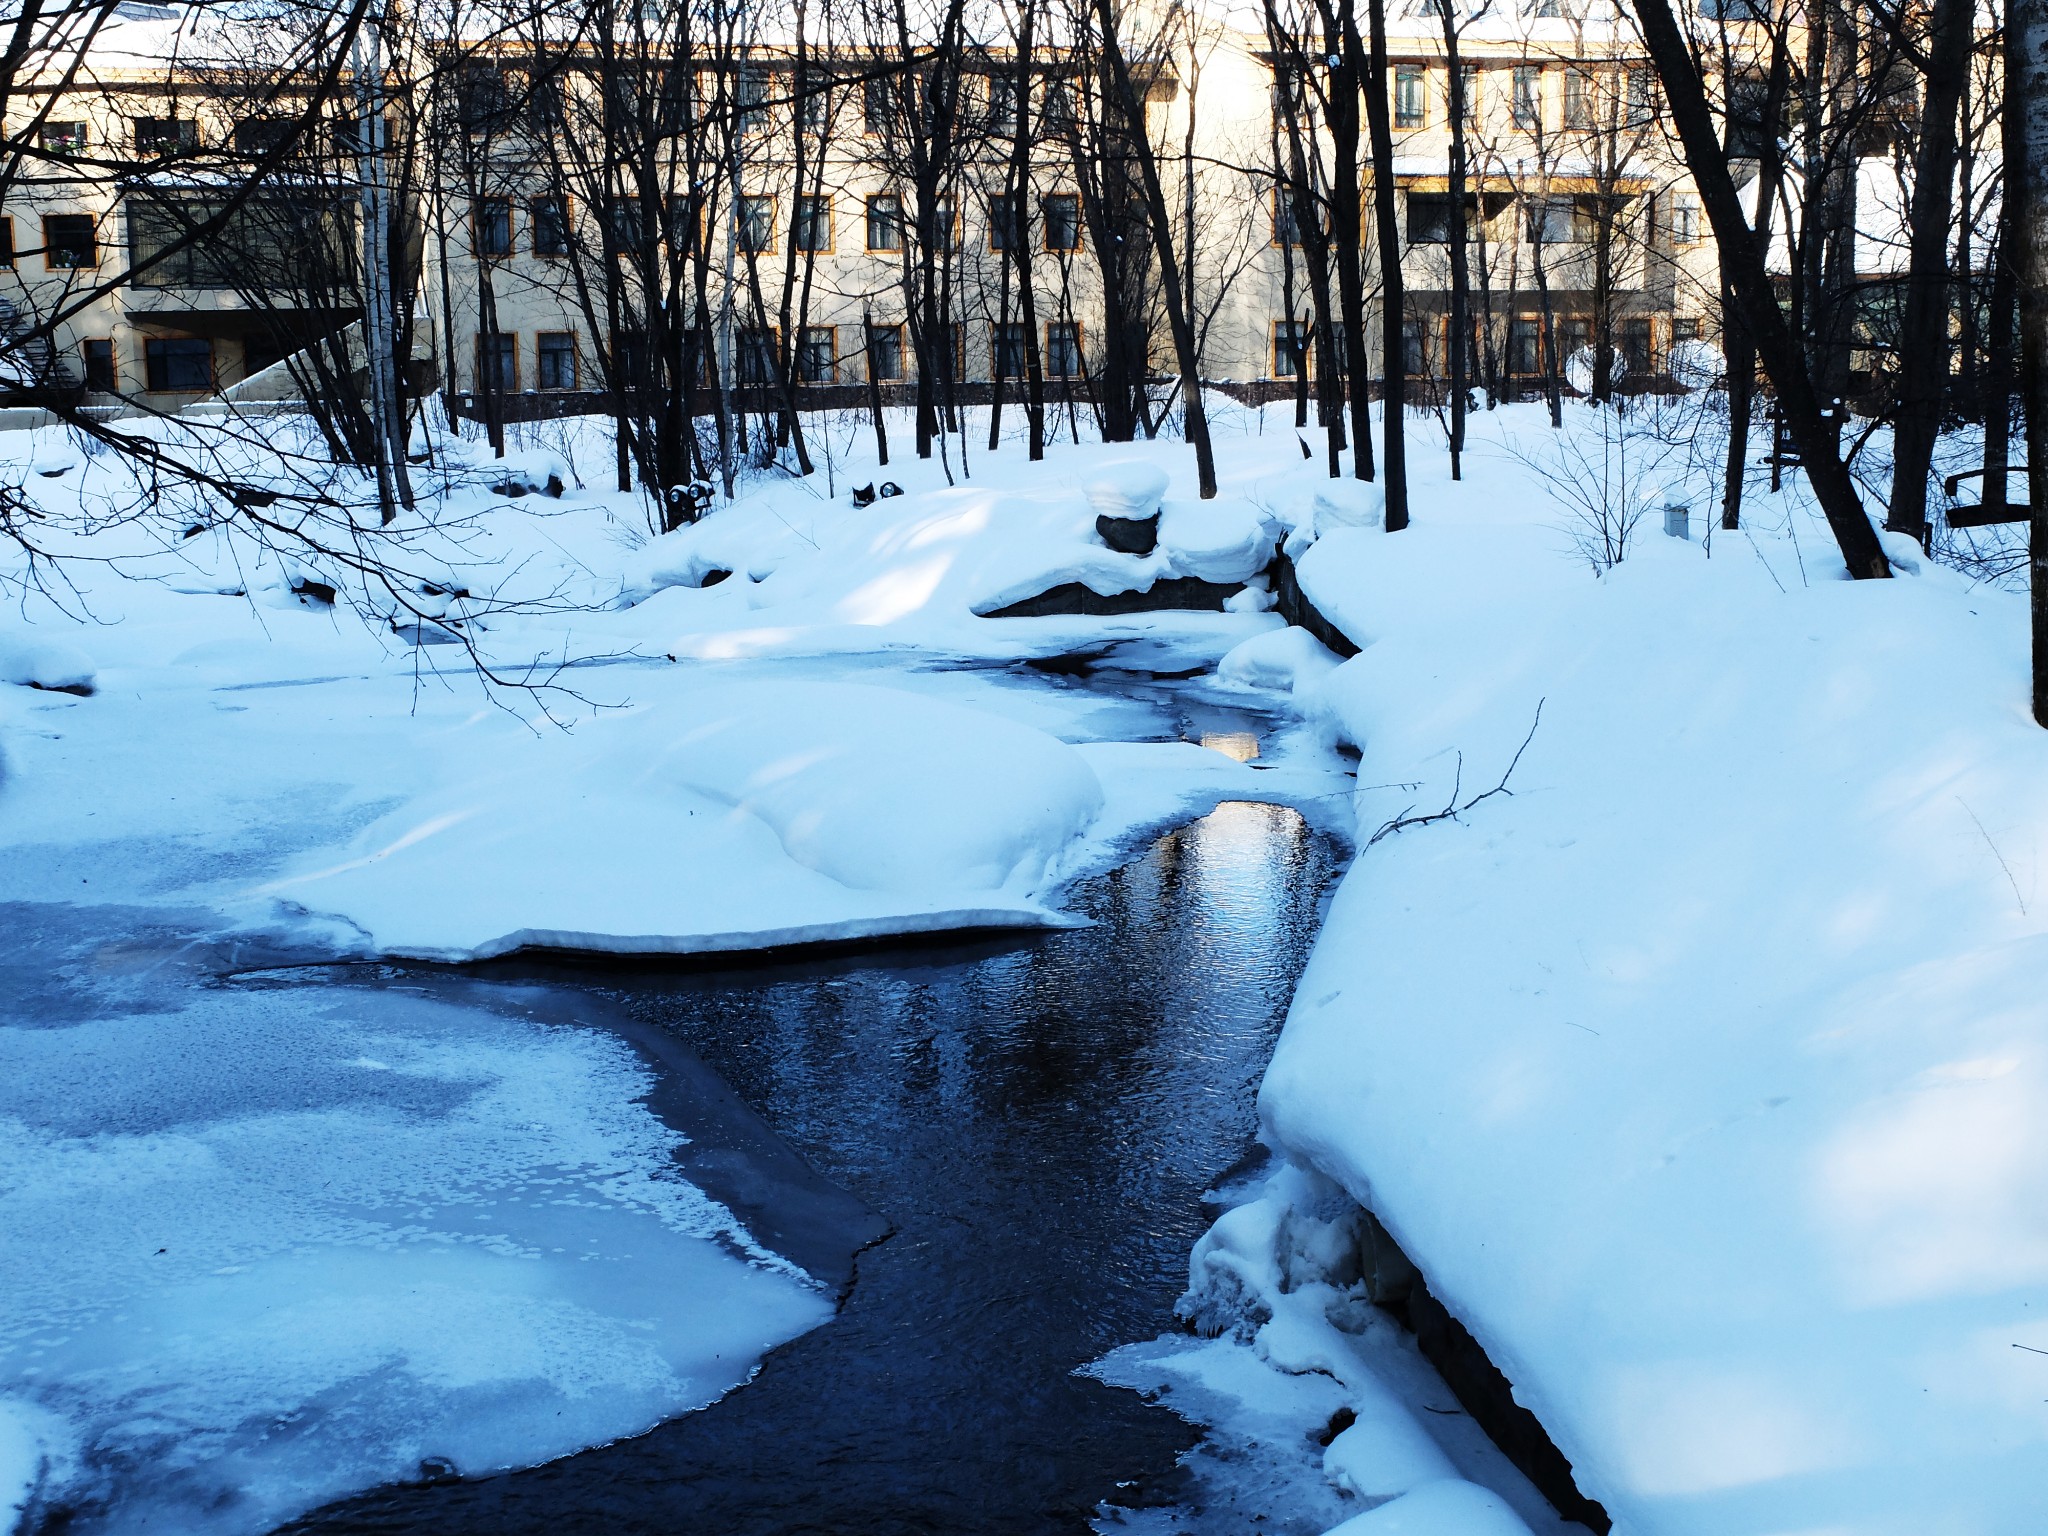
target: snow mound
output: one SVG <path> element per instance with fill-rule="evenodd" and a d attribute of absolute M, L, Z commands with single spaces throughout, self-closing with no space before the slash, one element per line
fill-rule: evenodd
<path fill-rule="evenodd" d="M 1313 527 L 1315 536 L 1320 537 L 1335 528 L 1346 527 L 1380 528 L 1384 523 L 1385 496 L 1384 487 L 1378 483 L 1353 480 L 1331 480 L 1318 489 L 1313 500 Z"/>
<path fill-rule="evenodd" d="M 341 852 L 311 859 L 256 894 L 353 923 L 377 952 L 461 960 L 529 945 L 633 952 L 699 952 L 921 931 L 936 927 L 1060 922 L 1036 898 L 1103 806 L 1103 789 L 1083 756 L 1053 736 L 988 712 L 892 688 L 859 684 L 766 681 L 677 687 L 665 703 L 584 723 L 568 743 L 484 719 L 447 742 L 447 756 L 420 790 L 371 823 Z"/>
<path fill-rule="evenodd" d="M 1248 501 L 1219 499 L 1205 502 L 1173 502 L 1163 508 L 1160 527 L 1160 547 L 1177 572 L 1211 582 L 1232 583 L 1246 582 L 1263 571 L 1273 558 L 1276 530 Z"/>
<path fill-rule="evenodd" d="M 1466 1481 L 1448 1480 L 1427 1483 L 1400 1497 L 1332 1528 L 1326 1536 L 1529 1536 L 1528 1528 L 1499 1496 Z"/>
<path fill-rule="evenodd" d="M 91 691 L 96 681 L 96 670 L 91 660 L 77 648 L 61 640 L 14 631 L 0 633 L 0 681 L 49 690 Z"/>
<path fill-rule="evenodd" d="M 1165 471 L 1153 465 L 1140 463 L 1117 466 L 1094 477 L 1086 484 L 1086 495 L 1094 511 L 1100 515 L 1124 519 L 1146 518 L 1158 510 L 1170 482 Z"/>
<path fill-rule="evenodd" d="M 1102 787 L 1078 751 L 1037 729 L 945 701 L 858 684 L 787 683 L 707 692 L 698 702 L 710 718 L 686 730 L 662 763 L 677 781 L 757 817 L 774 831 L 791 859 L 856 890 L 905 891 L 1034 890 L 1067 844 L 1082 833 L 1102 807 Z"/>
<path fill-rule="evenodd" d="M 1291 626 L 1256 635 L 1234 647 L 1220 662 L 1217 675 L 1222 682 L 1240 687 L 1298 692 L 1320 681 L 1341 664 L 1340 659 L 1303 628 Z"/>

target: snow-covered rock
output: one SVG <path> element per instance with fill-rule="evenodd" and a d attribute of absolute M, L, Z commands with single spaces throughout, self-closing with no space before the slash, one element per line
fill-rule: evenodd
<path fill-rule="evenodd" d="M 1364 482 L 1353 480 L 1328 480 L 1316 490 L 1313 502 L 1313 532 L 1318 538 L 1339 527 L 1378 528 L 1383 526 L 1385 513 L 1385 493 L 1383 485 L 1377 482 Z"/>
<path fill-rule="evenodd" d="M 1138 519 L 1148 517 L 1158 510 L 1170 484 L 1168 475 L 1154 464 L 1131 463 L 1116 466 L 1098 473 L 1087 482 L 1085 489 L 1088 500 L 1096 514 L 1121 519 Z"/>
<path fill-rule="evenodd" d="M 1246 500 L 1220 498 L 1208 501 L 1172 501 L 1163 506 L 1160 528 L 1160 547 L 1176 572 L 1216 583 L 1244 583 L 1263 571 L 1272 560 L 1276 535 L 1274 525 Z"/>
<path fill-rule="evenodd" d="M 1306 630 L 1290 626 L 1253 636 L 1232 649 L 1218 665 L 1218 679 L 1240 687 L 1297 692 L 1321 680 L 1341 664 L 1339 659 Z"/>
<path fill-rule="evenodd" d="M 95 665 L 79 648 L 55 636 L 18 630 L 0 631 L 0 682 L 51 690 L 91 691 L 96 681 Z"/>

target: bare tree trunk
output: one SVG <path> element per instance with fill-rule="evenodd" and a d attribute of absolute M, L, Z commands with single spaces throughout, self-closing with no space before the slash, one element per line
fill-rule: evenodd
<path fill-rule="evenodd" d="M 2018 87 L 2008 97 L 2005 110 L 2018 116 L 2021 177 L 2006 190 L 2010 202 L 2009 225 L 2018 235 L 2023 388 L 2030 475 L 2029 575 L 2031 596 L 2032 710 L 2037 723 L 2048 728 L 2048 0 L 2010 0 L 2007 19 L 2008 81 Z"/>
<path fill-rule="evenodd" d="M 1454 7 L 1446 2 L 1440 10 L 1447 59 L 1450 118 L 1449 182 L 1451 202 L 1449 327 L 1447 369 L 1450 398 L 1448 444 L 1451 480 L 1461 480 L 1466 424 L 1467 349 L 1469 340 L 1469 270 L 1466 244 L 1467 116 L 1469 110 L 1458 46 L 1459 30 Z"/>
<path fill-rule="evenodd" d="M 1825 419 L 1810 376 L 1779 305 L 1758 243 L 1746 220 L 1712 122 L 1702 82 L 1668 0 L 1633 0 L 1648 52 L 1665 91 L 1670 117 L 1714 232 L 1724 276 L 1765 368 L 1777 389 L 1781 412 L 1803 461 L 1812 490 L 1834 534 L 1848 570 L 1857 579 L 1889 577 L 1890 568 Z"/>
<path fill-rule="evenodd" d="M 1365 79 L 1366 112 L 1374 167 L 1374 200 L 1382 286 L 1383 398 L 1383 460 L 1385 476 L 1385 529 L 1390 532 L 1405 529 L 1410 521 L 1405 460 L 1405 368 L 1403 327 L 1404 306 L 1401 266 L 1402 252 L 1396 200 L 1388 86 L 1389 79 L 1384 0 L 1368 0 L 1369 66 Z"/>
<path fill-rule="evenodd" d="M 1921 539 L 1926 533 L 1927 483 L 1946 398 L 1950 371 L 1948 237 L 1957 154 L 1957 121 L 1972 41 L 1973 0 L 1934 0 L 1931 12 L 1925 94 L 1910 213 L 1911 245 L 1906 296 L 1900 331 L 1901 395 L 1894 433 L 1894 471 L 1886 528 Z"/>

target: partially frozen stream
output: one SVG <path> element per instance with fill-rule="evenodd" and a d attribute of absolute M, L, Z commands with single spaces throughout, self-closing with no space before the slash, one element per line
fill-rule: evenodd
<path fill-rule="evenodd" d="M 1074 1374 L 1110 1348 L 1170 1329 L 1191 1246 L 1209 1220 L 1200 1197 L 1251 1145 L 1256 1085 L 1311 941 L 1339 851 L 1289 809 L 1233 802 L 1154 843 L 1123 869 L 1085 883 L 1072 902 L 1096 924 L 1005 945 L 966 944 L 748 971 L 556 971 L 526 978 L 594 997 L 688 1047 L 823 1174 L 893 1223 L 894 1234 L 859 1258 L 857 1282 L 840 1317 L 771 1355 L 752 1386 L 646 1434 L 517 1474 L 376 1491 L 308 1518 L 294 1532 L 828 1532 L 1085 1531 L 1100 1502 L 1174 1501 L 1173 1464 L 1195 1431 L 1135 1396 Z"/>

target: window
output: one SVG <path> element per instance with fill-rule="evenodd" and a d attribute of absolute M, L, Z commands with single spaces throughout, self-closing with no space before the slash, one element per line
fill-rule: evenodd
<path fill-rule="evenodd" d="M 1298 248 L 1303 244 L 1292 197 L 1281 189 L 1275 189 L 1272 195 L 1271 246 Z"/>
<path fill-rule="evenodd" d="M 622 254 L 640 251 L 644 234 L 641 200 L 638 196 L 620 196 L 609 199 L 606 205 L 608 230 L 614 249 Z"/>
<path fill-rule="evenodd" d="M 98 265 L 95 222 L 90 214 L 46 215 L 43 222 L 46 271 L 94 268 Z"/>
<path fill-rule="evenodd" d="M 949 250 L 959 248 L 959 215 L 951 199 L 940 198 L 934 202 L 932 223 L 936 248 Z"/>
<path fill-rule="evenodd" d="M 1529 202 L 1525 216 L 1529 241 L 1533 243 L 1552 244 L 1568 243 L 1573 237 L 1574 205 L 1572 198 L 1533 199 Z"/>
<path fill-rule="evenodd" d="M 1424 127 L 1426 118 L 1425 68 L 1416 64 L 1403 64 L 1395 67 L 1394 127 L 1409 129 Z"/>
<path fill-rule="evenodd" d="M 477 375 L 479 386 L 500 393 L 516 392 L 518 385 L 518 359 L 517 338 L 515 334 L 500 333 L 477 337 Z"/>
<path fill-rule="evenodd" d="M 1619 348 L 1627 374 L 1640 377 L 1653 373 L 1654 356 L 1650 321 L 1646 318 L 1631 318 L 1622 320 L 1620 327 Z"/>
<path fill-rule="evenodd" d="M 766 68 L 756 65 L 743 65 L 738 72 L 735 86 L 741 131 L 745 133 L 763 132 L 769 127 L 769 116 L 766 105 L 770 96 L 770 74 Z"/>
<path fill-rule="evenodd" d="M 1023 324 L 998 324 L 994 329 L 994 373 L 997 378 L 1008 379 L 1023 377 L 1027 371 L 1027 329 Z"/>
<path fill-rule="evenodd" d="M 1700 237 L 1698 199 L 1690 194 L 1678 194 L 1671 202 L 1671 239 L 1675 245 L 1687 246 L 1699 243 Z"/>
<path fill-rule="evenodd" d="M 1047 133 L 1064 133 L 1074 126 L 1073 92 L 1070 82 L 1063 80 L 1050 80 L 1043 87 L 1041 115 Z"/>
<path fill-rule="evenodd" d="M 105 338 L 86 339 L 82 344 L 82 354 L 84 381 L 87 389 L 100 392 L 115 392 L 118 388 L 116 357 L 113 340 Z"/>
<path fill-rule="evenodd" d="M 1602 227 L 1609 222 L 1604 216 L 1608 200 L 1597 196 L 1582 196 L 1572 199 L 1570 222 L 1570 234 L 1573 241 L 1579 243 L 1594 243 L 1608 237 L 1612 229 Z"/>
<path fill-rule="evenodd" d="M 1648 127 L 1655 119 L 1657 104 L 1654 72 L 1649 67 L 1634 67 L 1625 72 L 1625 112 L 1624 125 L 1631 128 Z"/>
<path fill-rule="evenodd" d="M 470 64 L 463 67 L 457 76 L 455 89 L 458 121 L 465 132 L 474 134 L 500 131 L 510 126 L 513 118 L 512 96 L 504 71 L 496 66 L 484 64 Z"/>
<path fill-rule="evenodd" d="M 1013 134 L 1017 126 L 1019 95 L 1017 81 L 1011 76 L 992 76 L 988 84 L 988 126 L 993 133 Z"/>
<path fill-rule="evenodd" d="M 1082 371 L 1082 351 L 1080 327 L 1073 323 L 1052 323 L 1046 327 L 1045 371 L 1048 375 L 1061 378 L 1079 376 Z"/>
<path fill-rule="evenodd" d="M 1079 198 L 1073 194 L 1054 194 L 1044 198 L 1043 209 L 1046 248 L 1050 251 L 1077 251 L 1081 245 L 1081 228 Z"/>
<path fill-rule="evenodd" d="M 1541 324 L 1536 318 L 1515 318 L 1510 321 L 1507 348 L 1507 368 L 1510 375 L 1531 376 L 1541 373 Z"/>
<path fill-rule="evenodd" d="M 1513 99 L 1512 112 L 1514 126 L 1519 129 L 1534 130 L 1541 127 L 1541 70 L 1539 66 L 1519 65 L 1513 68 Z"/>
<path fill-rule="evenodd" d="M 1293 379 L 1307 374 L 1311 329 L 1309 323 L 1297 320 L 1275 321 L 1272 326 L 1271 377 L 1278 379 Z"/>
<path fill-rule="evenodd" d="M 836 344 L 836 329 L 828 325 L 803 328 L 797 355 L 799 379 L 806 384 L 829 384 L 835 382 L 837 369 Z"/>
<path fill-rule="evenodd" d="M 569 254 L 569 221 L 567 200 L 559 195 L 532 199 L 528 206 L 533 253 L 538 256 L 559 257 Z"/>
<path fill-rule="evenodd" d="M 1702 328 L 1700 316 L 1674 317 L 1670 323 L 1672 344 L 1700 340 Z"/>
<path fill-rule="evenodd" d="M 829 87 L 817 78 L 807 74 L 797 106 L 800 127 L 804 132 L 823 134 L 829 129 L 831 116 L 831 99 Z"/>
<path fill-rule="evenodd" d="M 213 388 L 213 367 L 212 344 L 208 338 L 186 337 L 150 337 L 145 340 L 146 383 L 149 390 L 171 392 L 202 392 Z"/>
<path fill-rule="evenodd" d="M 1403 372 L 1411 377 L 1428 378 L 1432 372 L 1427 352 L 1425 337 L 1418 319 L 1411 317 L 1408 324 L 1404 327 L 1402 336 Z"/>
<path fill-rule="evenodd" d="M 13 220 L 10 216 L 0 216 L 0 266 L 11 268 L 15 266 L 16 257 L 14 241 Z"/>
<path fill-rule="evenodd" d="M 187 194 L 148 196 L 138 187 L 125 199 L 133 283 L 139 287 L 246 287 L 252 284 L 298 289 L 340 281 L 355 226 L 353 201 L 331 194 L 312 201 L 270 194 L 252 198 L 233 210 L 205 197 Z M 211 223 L 215 228 L 189 243 L 178 243 Z"/>
<path fill-rule="evenodd" d="M 888 131 L 894 118 L 896 109 L 896 82 L 888 78 L 874 78 L 865 82 L 863 89 L 863 128 L 867 134 L 882 134 Z"/>
<path fill-rule="evenodd" d="M 75 153 L 86 148 L 88 141 L 88 124 L 83 121 L 51 122 L 44 123 L 39 132 L 40 147 L 45 151 L 56 153 Z"/>
<path fill-rule="evenodd" d="M 1409 192 L 1407 196 L 1407 233 L 1410 244 L 1449 244 L 1452 239 L 1453 198 L 1449 194 Z M 1480 217 L 1477 197 L 1468 193 L 1465 200 L 1465 233 L 1468 240 L 1478 238 Z"/>
<path fill-rule="evenodd" d="M 505 198 L 483 198 L 473 204 L 474 244 L 476 255 L 483 258 L 509 257 L 513 253 L 512 202 Z"/>
<path fill-rule="evenodd" d="M 745 196 L 738 199 L 737 222 L 738 243 L 741 250 L 754 253 L 774 251 L 776 199 L 772 196 Z"/>
<path fill-rule="evenodd" d="M 1594 124 L 1593 81 L 1591 73 L 1583 67 L 1574 66 L 1567 69 L 1564 79 L 1563 113 L 1565 127 L 1569 129 L 1590 129 Z"/>
<path fill-rule="evenodd" d="M 195 151 L 199 143 L 197 120 L 186 118 L 156 118 L 144 117 L 135 119 L 135 143 L 138 154 L 149 156 L 170 156 Z"/>
<path fill-rule="evenodd" d="M 1003 194 L 994 194 L 989 199 L 989 245 L 991 250 L 999 251 L 1013 249 L 1013 240 L 1019 248 L 1029 239 L 1026 224 L 1026 204 L 1022 198 Z"/>
<path fill-rule="evenodd" d="M 232 140 L 235 153 L 242 156 L 254 158 L 269 154 L 290 144 L 300 125 L 290 119 L 260 117 L 241 120 L 233 127 Z"/>
<path fill-rule="evenodd" d="M 866 241 L 868 251 L 887 252 L 901 251 L 903 245 L 901 198 L 894 194 L 881 194 L 868 198 L 866 206 Z"/>
<path fill-rule="evenodd" d="M 764 386 L 774 383 L 779 375 L 776 365 L 776 335 L 774 329 L 750 328 L 739 331 L 736 337 L 738 382 L 744 386 Z"/>
<path fill-rule="evenodd" d="M 537 338 L 537 352 L 536 387 L 542 391 L 568 391 L 576 388 L 578 372 L 576 338 L 574 332 L 541 332 Z"/>
<path fill-rule="evenodd" d="M 904 357 L 903 334 L 901 326 L 869 327 L 867 334 L 868 377 L 877 382 L 898 382 L 904 378 Z"/>
<path fill-rule="evenodd" d="M 1726 134 L 1726 153 L 1734 158 L 1754 158 L 1761 154 L 1764 145 L 1774 138 L 1778 127 L 1772 121 L 1769 79 L 1761 73 L 1745 72 L 1732 77 L 1728 86 Z"/>
<path fill-rule="evenodd" d="M 1462 65 L 1461 76 L 1463 83 L 1463 121 L 1468 126 L 1482 122 L 1484 114 L 1484 71 L 1478 65 Z M 1449 116 L 1449 104 L 1447 100 L 1446 111 Z"/>
<path fill-rule="evenodd" d="M 828 196 L 801 196 L 796 199 L 793 239 L 796 250 L 806 252 L 830 252 L 833 246 L 831 202 Z"/>

